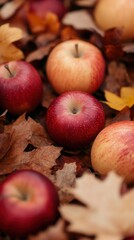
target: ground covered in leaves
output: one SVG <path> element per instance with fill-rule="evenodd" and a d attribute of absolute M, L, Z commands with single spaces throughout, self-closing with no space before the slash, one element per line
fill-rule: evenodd
<path fill-rule="evenodd" d="M 19 0 L 5 1 L 7 0 L 0 0 L 0 63 L 13 60 L 24 60 L 29 62 L 34 65 L 40 74 L 44 85 L 44 93 L 41 105 L 31 115 L 25 114 L 18 117 L 11 116 L 7 111 L 0 110 L 0 182 L 9 174 L 18 169 L 34 169 L 46 175 L 56 186 L 59 194 L 61 206 L 59 210 L 60 214 L 58 221 L 53 225 L 34 236 L 28 236 L 27 240 L 76 240 L 87 240 L 91 239 L 102 240 L 122 240 L 127 236 L 134 236 L 134 193 L 133 186 L 128 186 L 123 183 L 123 179 L 113 173 L 109 174 L 106 179 L 102 179 L 98 174 L 93 171 L 90 161 L 90 154 L 91 146 L 81 151 L 70 152 L 55 144 L 50 138 L 45 128 L 45 116 L 47 108 L 51 102 L 57 95 L 49 84 L 47 80 L 45 69 L 47 58 L 52 48 L 62 41 L 76 38 L 85 40 L 94 44 L 102 51 L 106 61 L 106 71 L 104 83 L 101 87 L 94 95 L 103 104 L 106 117 L 105 126 L 117 121 L 134 119 L 134 71 L 133 67 L 134 61 L 134 42 L 121 43 L 121 29 L 116 28 L 103 32 L 95 24 L 92 13 L 96 2 L 95 0 L 85 0 L 63 1 L 68 11 L 60 21 L 55 14 L 50 13 L 42 20 L 35 16 L 28 16 L 24 20 L 23 12 L 27 7 L 29 1 Z M 1 236 L 0 239 L 8 239 Z"/>

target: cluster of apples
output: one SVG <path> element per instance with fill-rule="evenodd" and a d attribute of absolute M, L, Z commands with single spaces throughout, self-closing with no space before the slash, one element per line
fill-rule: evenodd
<path fill-rule="evenodd" d="M 46 128 L 51 138 L 59 145 L 67 149 L 76 150 L 88 147 L 93 140 L 93 145 L 91 151 L 91 159 L 93 168 L 104 176 L 109 171 L 114 169 L 120 174 L 126 177 L 126 181 L 134 181 L 134 174 L 133 167 L 134 163 L 133 152 L 134 122 L 129 121 L 120 123 L 104 128 L 105 120 L 105 114 L 101 104 L 92 94 L 99 89 L 104 79 L 106 65 L 102 54 L 98 48 L 88 42 L 77 39 L 75 40 L 69 40 L 58 44 L 49 54 L 46 65 L 46 71 L 48 80 L 57 94 L 60 94 L 53 101 L 48 108 L 46 116 Z M 18 237 L 23 237 L 27 235 L 38 231 L 54 221 L 58 212 L 58 194 L 53 184 L 44 176 L 32 170 L 22 170 L 9 175 L 0 185 L 0 231 L 6 233 L 13 238 Z M 7 109 L 12 114 L 19 115 L 25 112 L 32 112 L 41 102 L 43 91 L 43 84 L 38 72 L 32 65 L 24 61 L 13 61 L 0 66 L 0 108 Z"/>

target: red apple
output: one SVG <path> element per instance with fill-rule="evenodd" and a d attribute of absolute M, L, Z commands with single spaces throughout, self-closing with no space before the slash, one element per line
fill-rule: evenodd
<path fill-rule="evenodd" d="M 77 90 L 84 91 L 89 93 L 93 93 L 98 90 L 102 83 L 104 78 L 105 68 L 105 62 L 101 52 L 98 48 L 88 42 L 81 40 L 68 40 L 63 42 L 59 44 L 53 49 L 48 57 L 46 67 L 46 71 L 49 82 L 57 93 L 62 93 L 66 91 Z"/>
<path fill-rule="evenodd" d="M 94 170 L 105 176 L 109 171 L 115 171 L 120 175 L 124 177 L 127 182 L 134 182 L 134 122 L 132 121 L 121 121 L 112 124 L 106 127 L 98 134 L 93 143 L 91 151 L 91 162 Z"/>
<path fill-rule="evenodd" d="M 34 110 L 39 104 L 41 101 L 43 93 L 43 84 L 39 75 L 39 74 L 35 68 L 30 64 L 24 61 L 11 61 L 11 62 L 4 64 L 3 63 L 0 67 L 0 107 L 5 108 L 3 109 L 8 109 L 11 114 L 15 114 L 17 115 L 21 114 L 25 112 L 30 112 Z"/>
<path fill-rule="evenodd" d="M 15 172 L 7 177 L 0 185 L 0 230 L 8 235 L 14 239 L 15 238 L 25 237 L 29 234 L 33 234 L 55 221 L 57 216 L 58 210 L 58 205 L 59 203 L 57 191 L 55 187 L 51 181 L 46 177 L 40 173 L 32 170 L 22 170 Z"/>
<path fill-rule="evenodd" d="M 29 7 L 28 11 L 29 11 L 35 14 L 40 17 L 44 17 L 46 13 L 51 12 L 57 15 L 60 20 L 64 15 L 66 13 L 66 9 L 62 1 L 60 0 L 32 0 L 31 2 L 30 0 Z"/>
<path fill-rule="evenodd" d="M 46 125 L 48 132 L 50 136 L 57 144 L 62 146 L 68 149 L 80 149 L 87 146 L 93 139 L 103 127 L 105 119 L 103 108 L 100 102 L 96 98 L 89 94 L 84 92 L 78 91 L 68 91 L 55 98 L 48 108 L 46 118 Z"/>

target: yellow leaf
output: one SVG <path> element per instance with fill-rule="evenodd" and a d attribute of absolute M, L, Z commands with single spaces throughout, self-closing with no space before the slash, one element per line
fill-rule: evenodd
<path fill-rule="evenodd" d="M 4 24 L 0 26 L 0 44 L 4 44 L 5 42 L 10 44 L 11 43 L 15 41 L 20 40 L 23 36 L 22 30 L 18 28 L 14 27 L 10 27 L 8 23 L 6 24 Z"/>
<path fill-rule="evenodd" d="M 3 63 L 7 61 L 15 60 L 19 60 L 23 58 L 24 58 L 23 52 L 14 45 L 13 42 L 20 40 L 23 36 L 23 33 L 21 29 L 14 27 L 10 27 L 8 23 L 0 26 L 0 63 Z"/>
<path fill-rule="evenodd" d="M 113 93 L 109 91 L 105 90 L 104 93 L 105 93 L 105 97 L 107 101 L 102 101 L 110 107 L 116 110 L 120 111 L 127 106 L 128 106 L 121 97 L 120 97 Z"/>
<path fill-rule="evenodd" d="M 12 44 L 8 45 L 3 45 L 3 47 L 2 49 L 0 45 L 0 64 L 4 63 L 5 62 L 16 60 L 19 60 L 23 58 L 24 57 L 23 52 L 16 47 Z"/>
<path fill-rule="evenodd" d="M 134 104 L 134 87 L 122 87 L 120 93 L 120 95 L 121 97 L 128 107 L 132 107 Z"/>

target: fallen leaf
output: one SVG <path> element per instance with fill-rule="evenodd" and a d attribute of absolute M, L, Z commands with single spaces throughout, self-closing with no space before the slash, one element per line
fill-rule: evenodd
<path fill-rule="evenodd" d="M 102 90 L 103 89 L 107 90 L 116 94 L 119 94 L 120 90 L 121 87 L 131 85 L 131 82 L 133 82 L 130 77 L 127 70 L 126 65 L 121 62 L 113 61 L 111 61 L 108 65 L 107 67 L 108 71 L 107 76 L 106 74 L 105 80 L 102 86 Z"/>
<path fill-rule="evenodd" d="M 106 90 L 104 91 L 105 95 L 106 101 L 104 101 L 102 102 L 108 105 L 108 106 L 114 109 L 119 111 L 126 107 L 126 105 L 122 98 L 113 93 L 109 91 Z"/>
<path fill-rule="evenodd" d="M 121 59 L 124 55 L 124 50 L 123 52 L 122 44 L 121 40 L 122 34 L 123 29 L 121 28 L 114 28 L 110 29 L 109 28 L 106 32 L 105 30 L 104 39 L 103 37 L 104 46 L 105 56 L 106 56 L 108 60 L 117 60 Z"/>
<path fill-rule="evenodd" d="M 0 17 L 4 20 L 8 19 L 9 18 L 21 7 L 24 2 L 24 0 L 13 0 L 15 1 L 7 2 L 0 10 Z"/>
<path fill-rule="evenodd" d="M 76 29 L 75 29 L 71 26 L 64 26 L 62 29 L 60 34 L 61 36 L 62 41 L 79 38 L 79 35 Z"/>
<path fill-rule="evenodd" d="M 71 189 L 70 191 L 74 196 L 77 200 L 84 204 L 83 206 L 78 204 L 67 204 L 60 207 L 60 211 L 62 216 L 65 220 L 69 222 L 68 230 L 71 231 L 91 236 L 96 236 L 97 240 L 105 239 L 110 240 L 112 239 L 121 240 L 126 237 L 134 235 L 134 189 L 132 189 L 122 195 L 121 194 L 121 187 L 124 179 L 113 172 L 110 172 L 107 177 L 103 180 L 98 179 L 92 174 L 85 173 L 83 176 L 76 180 L 76 184 L 75 188 Z"/>
<path fill-rule="evenodd" d="M 68 189 L 69 188 L 74 186 L 76 178 L 76 163 L 72 163 L 68 164 L 64 164 L 64 165 L 63 169 L 57 171 L 55 175 L 55 185 L 57 186 L 60 199 L 61 204 L 62 203 L 66 203 L 72 201 L 73 197 L 70 193 Z"/>
<path fill-rule="evenodd" d="M 11 135 L 9 134 L 4 133 L 0 133 L 0 160 L 5 156 L 8 151 L 10 147 L 11 139 Z"/>
<path fill-rule="evenodd" d="M 113 93 L 106 90 L 103 92 L 105 93 L 105 97 L 107 101 L 102 101 L 110 107 L 114 109 L 119 111 L 126 107 L 127 107 L 131 108 L 134 104 L 134 88 L 130 87 L 122 87 L 120 90 L 120 97 Z"/>
<path fill-rule="evenodd" d="M 21 29 L 14 27 L 10 27 L 8 23 L 0 26 L 0 63 L 1 63 L 13 60 L 19 60 L 23 58 L 24 58 L 23 52 L 14 45 L 12 43 L 21 39 L 22 37 L 23 39 L 23 33 Z"/>
<path fill-rule="evenodd" d="M 31 12 L 27 12 L 27 17 L 30 28 L 33 33 L 46 32 L 50 32 L 56 34 L 59 32 L 60 27 L 60 23 L 56 14 L 49 12 L 43 17 L 40 17 L 35 14 L 36 13 Z"/>
<path fill-rule="evenodd" d="M 56 164 L 56 160 L 60 155 L 61 149 L 63 148 L 53 146 L 51 141 L 48 136 L 47 131 L 46 133 L 45 128 L 35 121 L 29 117 L 26 121 L 25 115 L 23 114 L 13 123 L 6 126 L 4 132 L 5 136 L 3 144 L 6 144 L 9 146 L 6 150 L 5 148 L 6 154 L 2 154 L 3 157 L 0 162 L 0 175 L 8 174 L 16 170 L 16 169 L 20 169 L 25 168 L 37 170 L 48 176 L 51 175 L 51 168 Z M 32 146 L 32 150 L 27 149 L 29 145 Z M 11 136 L 10 137 L 7 144 L 7 136 Z"/>
<path fill-rule="evenodd" d="M 70 25 L 74 27 L 75 29 L 80 30 L 85 30 L 98 32 L 99 34 L 103 35 L 103 33 L 96 25 L 92 17 L 87 10 L 74 10 L 76 11 L 71 11 L 66 14 L 65 15 L 62 20 L 62 23 L 66 25 Z"/>
<path fill-rule="evenodd" d="M 132 107 L 134 104 L 134 87 L 122 87 L 120 91 L 120 95 L 121 97 L 124 101 L 128 107 Z"/>
<path fill-rule="evenodd" d="M 28 62 L 31 62 L 36 60 L 40 60 L 44 58 L 44 57 L 48 55 L 52 47 L 53 47 L 57 44 L 55 42 L 51 42 L 53 43 L 48 44 L 45 46 L 41 47 L 34 51 L 27 55 L 29 56 L 26 57 L 26 61 Z"/>
<path fill-rule="evenodd" d="M 69 239 L 66 232 L 65 233 L 64 227 L 65 229 L 65 224 L 63 220 L 61 218 L 54 226 L 50 226 L 50 227 L 46 229 L 46 231 L 41 232 L 38 234 L 34 236 L 30 236 L 27 240 L 69 240 Z"/>
<path fill-rule="evenodd" d="M 130 107 L 126 107 L 121 110 L 122 111 L 117 112 L 116 116 L 112 117 L 111 118 L 107 117 L 105 122 L 105 126 L 107 126 L 115 122 L 127 120 L 129 121 L 132 120 L 131 117 L 131 112 L 129 108 Z"/>

